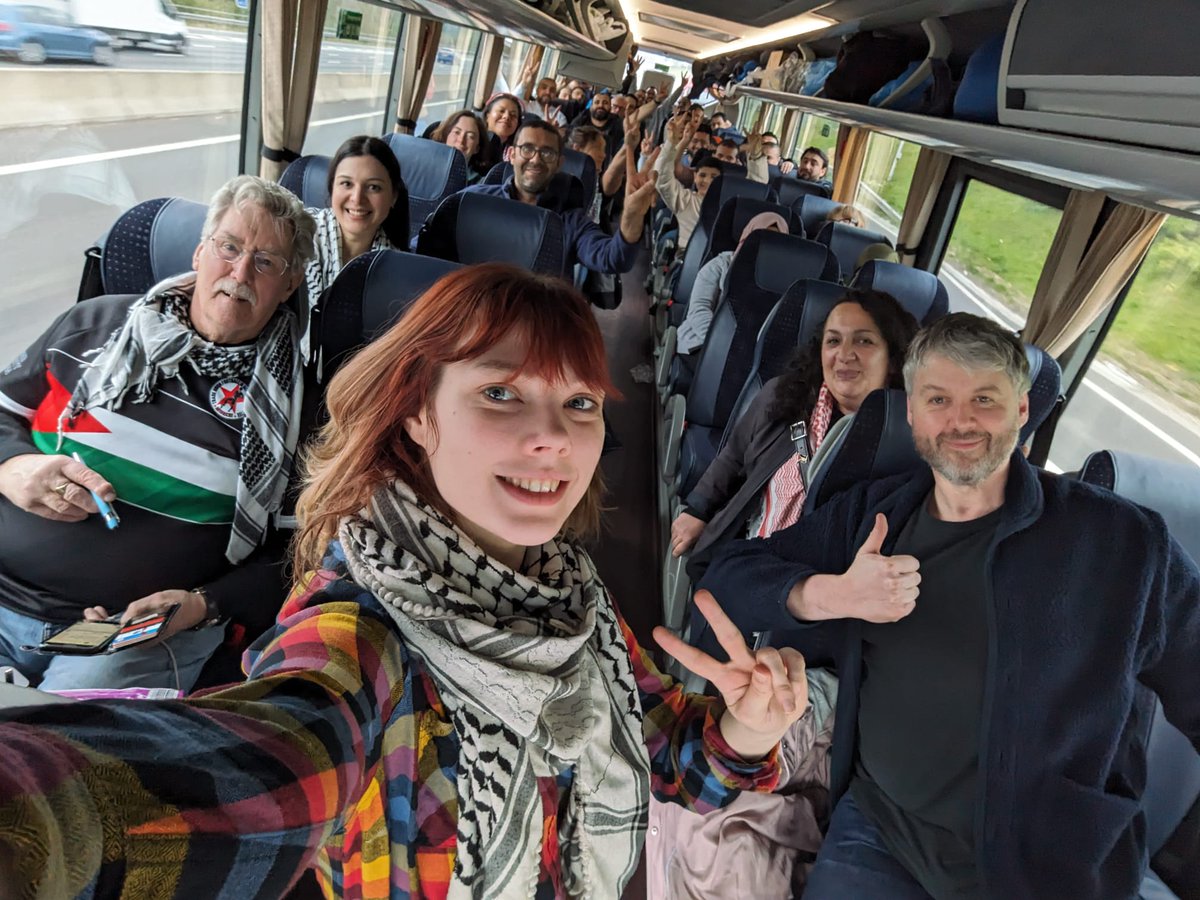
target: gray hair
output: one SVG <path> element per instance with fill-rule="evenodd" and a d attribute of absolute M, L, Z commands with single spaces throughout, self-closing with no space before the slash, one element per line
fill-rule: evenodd
<path fill-rule="evenodd" d="M 314 240 L 316 224 L 299 199 L 290 191 L 278 184 L 252 175 L 238 175 L 222 185 L 212 197 L 201 235 L 206 239 L 213 234 L 218 224 L 232 207 L 242 212 L 248 206 L 258 207 L 273 220 L 278 235 L 291 243 L 290 261 L 293 269 L 300 270 L 314 255 Z"/>
<path fill-rule="evenodd" d="M 968 313 L 956 312 L 938 319 L 919 331 L 909 347 L 903 369 L 906 392 L 912 393 L 916 372 L 924 365 L 928 355 L 939 355 L 966 369 L 972 370 L 981 369 L 1001 371 L 1010 379 L 1018 396 L 1026 393 L 1031 387 L 1030 368 L 1023 343 L 1015 334 L 989 319 Z"/>

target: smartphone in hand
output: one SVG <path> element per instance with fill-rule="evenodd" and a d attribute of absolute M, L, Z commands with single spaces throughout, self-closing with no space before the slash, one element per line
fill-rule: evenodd
<path fill-rule="evenodd" d="M 83 655 L 92 655 L 104 652 L 114 652 L 144 643 L 156 638 L 178 610 L 178 605 L 172 605 L 164 611 L 147 614 L 122 625 L 117 615 L 98 622 L 82 621 L 68 626 L 45 640 L 37 649 L 42 652 Z"/>

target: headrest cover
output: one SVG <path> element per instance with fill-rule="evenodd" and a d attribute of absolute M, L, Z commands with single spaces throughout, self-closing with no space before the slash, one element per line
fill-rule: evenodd
<path fill-rule="evenodd" d="M 466 165 L 464 157 L 457 149 L 441 143 L 413 136 L 393 133 L 387 136 L 387 141 L 400 164 L 402 176 L 411 199 L 438 199 L 462 189 L 466 184 Z"/>
<path fill-rule="evenodd" d="M 205 204 L 179 198 L 172 198 L 160 209 L 151 226 L 149 251 L 154 282 L 181 273 L 191 271 L 193 257 L 200 240 L 208 208 Z M 153 285 L 148 283 L 143 290 L 147 290 Z"/>
<path fill-rule="evenodd" d="M 796 280 L 806 278 L 819 278 L 825 272 L 829 256 L 827 248 L 802 238 L 760 229 L 752 233 L 735 254 L 727 280 L 728 292 L 732 295 L 744 285 L 780 296 Z"/>
<path fill-rule="evenodd" d="M 948 309 L 948 296 L 945 287 L 933 273 L 892 262 L 874 260 L 863 266 L 854 280 L 854 286 L 874 289 L 891 294 L 923 325 L 945 315 Z"/>
<path fill-rule="evenodd" d="M 458 260 L 464 264 L 499 261 L 509 262 L 535 271 L 562 274 L 564 257 L 561 221 L 557 215 L 547 210 L 501 197 L 475 192 L 462 193 L 456 221 L 456 240 Z"/>

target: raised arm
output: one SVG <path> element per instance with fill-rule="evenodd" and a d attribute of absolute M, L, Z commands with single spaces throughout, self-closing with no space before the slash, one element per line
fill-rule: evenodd
<path fill-rule="evenodd" d="M 153 887 L 201 878 L 214 894 L 236 883 L 240 897 L 283 897 L 358 801 L 382 752 L 382 726 L 391 716 L 404 680 L 402 649 L 392 629 L 351 599 L 340 602 L 332 591 L 321 606 L 288 605 L 290 614 L 254 648 L 251 681 L 184 702 L 108 701 L 26 708 L 7 713 L 0 727 L 0 843 L 19 870 L 4 888 L 24 896 L 66 896 L 86 894 L 90 886 L 113 883 L 158 894 Z"/>

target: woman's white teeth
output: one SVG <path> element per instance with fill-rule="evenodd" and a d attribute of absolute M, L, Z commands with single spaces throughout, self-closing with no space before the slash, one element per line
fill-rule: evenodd
<path fill-rule="evenodd" d="M 548 493 L 556 491 L 561 483 L 559 480 L 536 480 L 520 479 L 505 477 L 504 480 L 511 484 L 529 492 L 542 493 Z"/>

